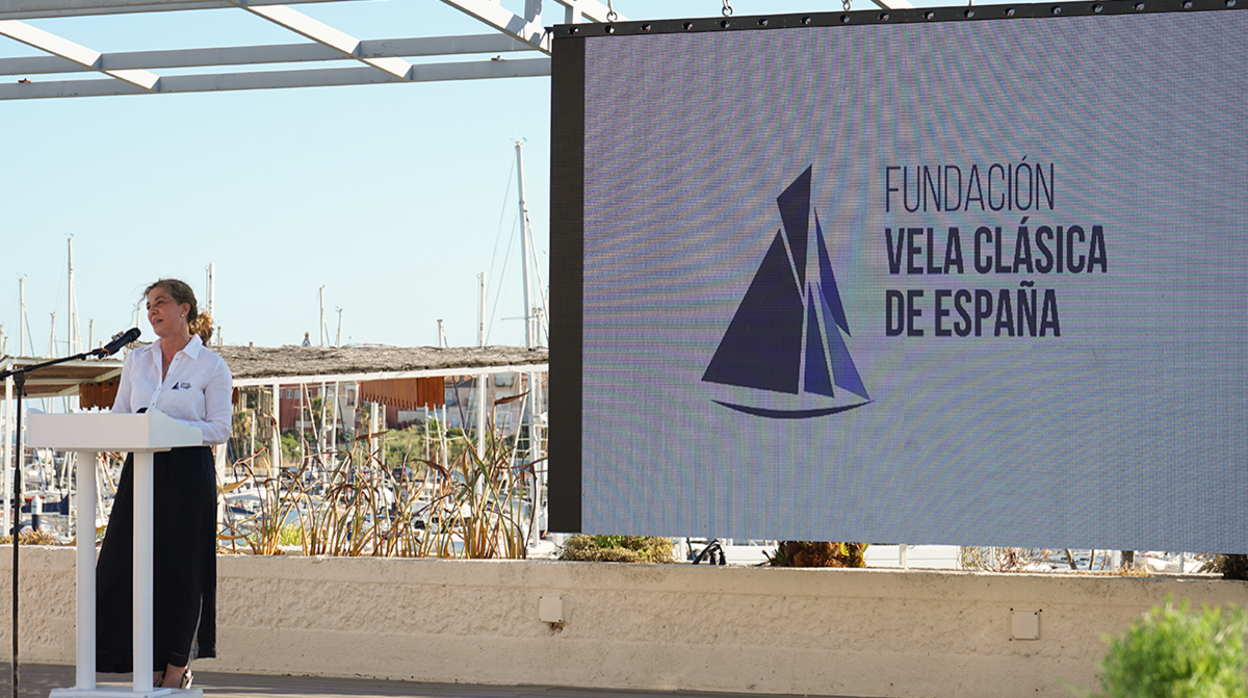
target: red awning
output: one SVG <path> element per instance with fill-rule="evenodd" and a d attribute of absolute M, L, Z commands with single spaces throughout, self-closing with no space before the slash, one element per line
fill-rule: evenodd
<path fill-rule="evenodd" d="M 409 378 L 369 381 L 360 382 L 360 401 L 378 403 L 406 410 L 440 407 L 444 404 L 444 377 L 431 377 L 427 378 Z"/>

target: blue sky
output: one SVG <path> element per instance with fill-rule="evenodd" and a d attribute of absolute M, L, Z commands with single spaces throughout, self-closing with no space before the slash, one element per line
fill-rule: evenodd
<path fill-rule="evenodd" d="M 18 353 L 19 277 L 25 277 L 29 353 L 48 354 L 55 311 L 59 356 L 68 332 L 67 239 L 73 235 L 75 286 L 83 341 L 93 320 L 96 342 L 130 326 L 143 288 L 155 278 L 173 276 L 190 282 L 206 307 L 206 267 L 215 263 L 217 319 L 226 343 L 271 346 L 300 342 L 305 331 L 318 343 L 318 290 L 324 285 L 328 335 L 332 343 L 343 308 L 343 341 L 411 346 L 437 344 L 437 319 L 443 318 L 451 346 L 475 345 L 480 271 L 489 275 L 486 317 L 489 344 L 524 344 L 522 309 L 514 142 L 524 140 L 526 196 L 544 283 L 548 284 L 549 78 L 512 79 L 234 92 L 0 102 L 0 128 L 5 135 L 0 180 L 7 201 L 0 218 L 0 318 L 10 354 Z M 239 9 L 31 21 L 37 26 L 101 52 L 300 42 L 304 39 Z M 488 26 L 433 0 L 372 0 L 300 5 L 299 10 L 362 39 L 486 33 Z M 615 9 L 629 19 L 719 16 L 722 0 L 615 0 Z M 731 0 L 737 15 L 838 10 L 840 2 L 805 0 Z M 35 55 L 39 52 L 0 36 L 0 57 Z M 563 20 L 561 6 L 546 2 L 546 24 Z M 506 0 L 503 5 L 520 12 L 523 2 Z M 853 9 L 874 7 L 858 0 Z"/>

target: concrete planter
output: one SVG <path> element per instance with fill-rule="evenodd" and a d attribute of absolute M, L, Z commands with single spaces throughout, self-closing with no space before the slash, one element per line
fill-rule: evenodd
<path fill-rule="evenodd" d="M 1071 695 L 1057 680 L 1094 687 L 1094 663 L 1104 652 L 1104 638 L 1171 594 L 1197 605 L 1248 604 L 1248 584 L 1204 577 L 1133 578 L 1094 576 L 836 569 L 729 568 L 523 561 L 225 556 L 219 558 L 218 616 L 219 658 L 196 664 L 206 670 L 408 679 L 447 682 L 866 696 L 988 698 Z M 22 549 L 22 661 L 73 663 L 73 550 L 53 548 Z M 539 599 L 560 596 L 565 623 L 555 626 L 539 619 Z M 11 554 L 0 548 L 0 577 L 7 595 Z M 0 643 L 9 642 L 8 603 L 0 616 Z"/>

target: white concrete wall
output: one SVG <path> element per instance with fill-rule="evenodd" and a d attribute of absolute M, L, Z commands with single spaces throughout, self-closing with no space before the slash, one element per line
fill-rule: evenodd
<path fill-rule="evenodd" d="M 818 570 L 535 562 L 322 558 L 259 558 L 238 556 L 219 558 L 219 658 L 196 664 L 206 670 L 339 676 L 363 676 L 450 682 L 903 697 L 997 698 L 1070 695 L 1058 679 L 1092 689 L 1095 662 L 1104 652 L 1104 638 L 1171 594 L 1195 604 L 1248 604 L 1248 583 L 1206 578 L 1137 578 L 879 570 Z M 73 663 L 72 550 L 24 548 L 22 552 L 22 661 Z M 8 646 L 10 548 L 0 548 L 0 646 Z M 1040 613 L 1039 640 L 1011 640 L 1011 610 Z M 538 620 L 538 602 L 541 595 L 562 595 L 568 622 L 558 629 Z"/>

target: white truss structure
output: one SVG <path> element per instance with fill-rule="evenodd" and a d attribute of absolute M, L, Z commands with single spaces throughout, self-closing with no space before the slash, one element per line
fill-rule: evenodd
<path fill-rule="evenodd" d="M 484 34 L 361 40 L 304 14 L 291 5 L 344 0 L 0 0 L 0 34 L 39 50 L 47 55 L 0 59 L 0 100 L 152 94 L 542 76 L 550 75 L 551 38 L 543 26 L 543 0 L 524 0 L 523 16 L 505 8 L 500 0 L 440 0 L 494 30 Z M 153 12 L 176 12 L 228 8 L 255 15 L 307 40 L 302 43 L 106 53 L 78 44 L 27 23 L 27 20 Z M 609 19 L 611 5 L 598 0 L 552 0 L 563 8 L 563 16 L 551 23 L 627 21 L 619 13 Z M 334 61 L 333 67 L 205 73 L 202 69 L 283 64 L 315 64 Z M 882 8 L 902 9 L 912 7 L 908 0 L 871 0 Z M 72 79 L 74 73 L 93 74 L 90 79 Z M 193 69 L 193 73 L 171 73 L 180 69 Z M 353 67 L 339 67 L 342 62 L 354 63 Z M 445 60 L 462 55 L 465 60 Z"/>
<path fill-rule="evenodd" d="M 440 0 L 494 29 L 488 34 L 361 40 L 306 15 L 291 5 L 329 0 L 0 0 L 0 34 L 41 51 L 48 55 L 0 59 L 0 100 L 171 93 L 540 76 L 550 75 L 551 40 L 543 25 L 543 0 L 526 0 L 523 16 L 504 8 L 499 0 Z M 300 43 L 193 49 L 101 53 L 31 25 L 26 20 L 149 12 L 170 12 L 230 8 L 255 15 L 308 40 Z M 355 67 L 312 67 L 301 69 L 159 75 L 153 71 L 316 62 L 355 62 Z M 605 22 L 610 8 L 598 0 L 554 0 L 565 9 L 558 23 Z M 464 56 L 464 60 L 413 61 L 408 59 Z M 40 80 L 39 76 L 67 74 L 71 79 Z M 95 74 L 89 79 L 72 79 L 74 73 Z"/>

